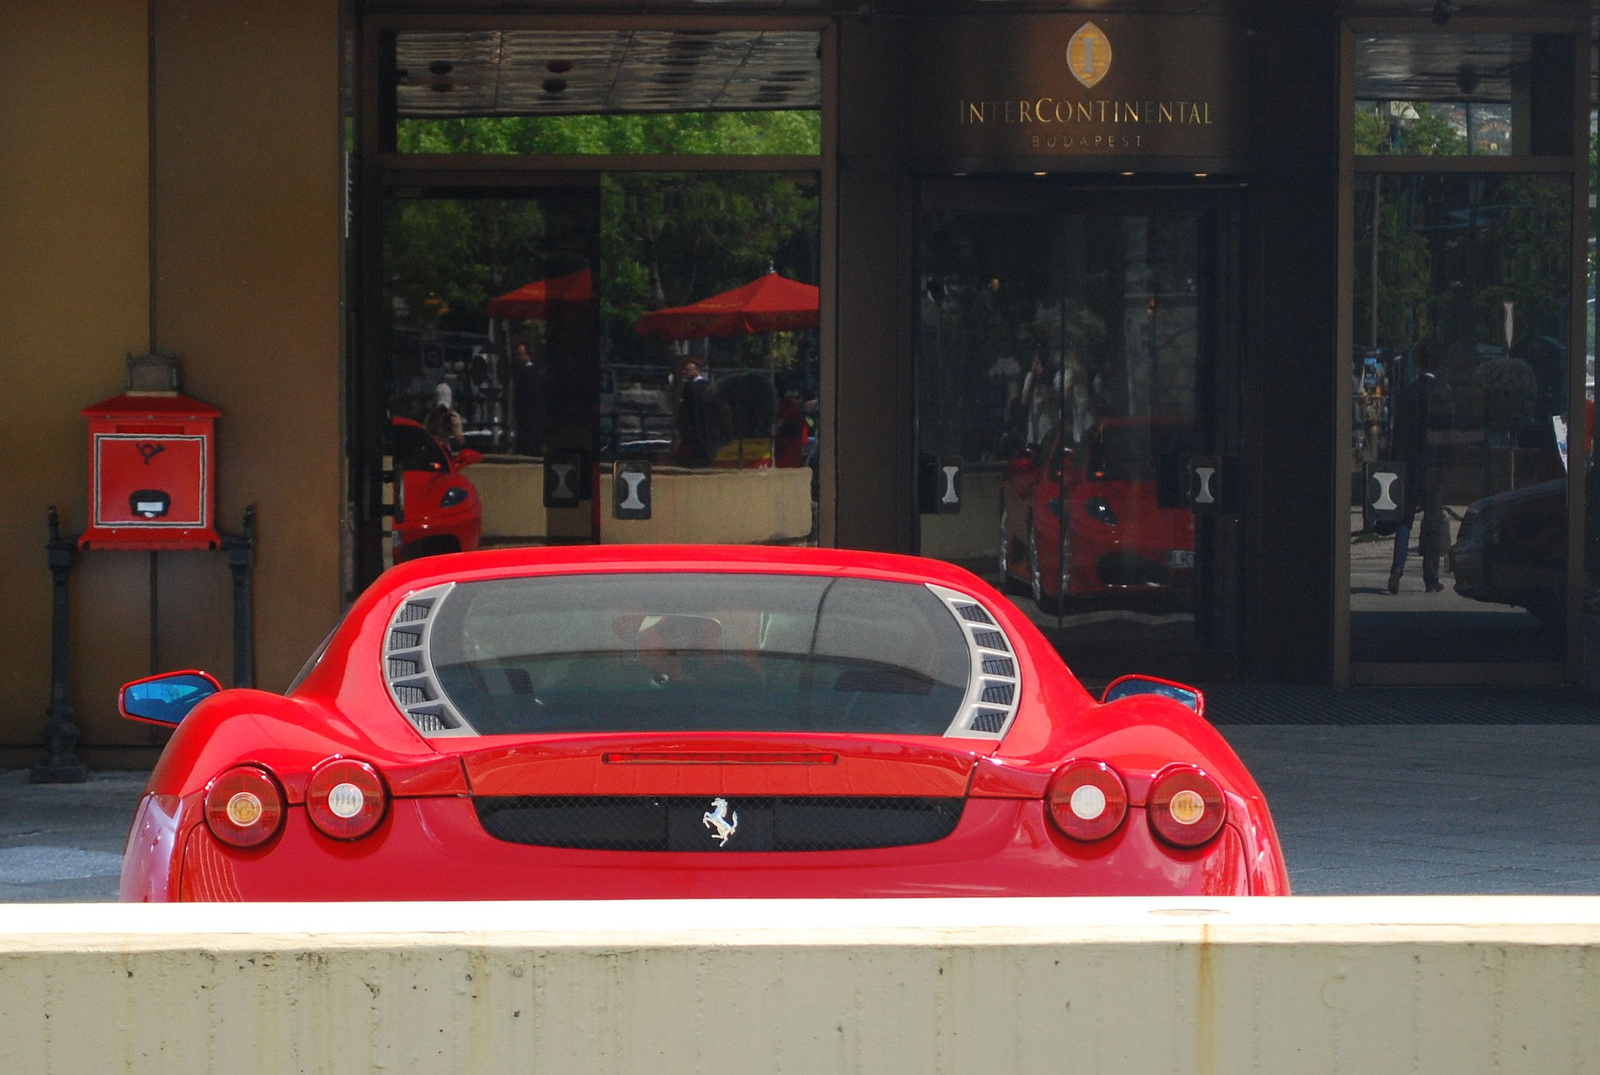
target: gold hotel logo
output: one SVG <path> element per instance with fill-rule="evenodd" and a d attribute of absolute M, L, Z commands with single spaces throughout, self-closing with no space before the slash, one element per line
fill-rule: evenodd
<path fill-rule="evenodd" d="M 1103 79 L 1109 71 L 1112 60 L 1112 49 L 1110 41 L 1102 30 L 1091 21 L 1084 24 L 1069 41 L 1066 52 L 1067 65 L 1074 77 L 1086 88 L 1091 89 Z"/>

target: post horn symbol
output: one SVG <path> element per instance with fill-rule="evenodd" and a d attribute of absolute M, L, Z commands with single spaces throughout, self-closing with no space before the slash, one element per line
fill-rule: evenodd
<path fill-rule="evenodd" d="M 1110 41 L 1103 31 L 1091 21 L 1084 24 L 1073 36 L 1068 43 L 1066 56 L 1069 69 L 1075 78 L 1086 88 L 1092 88 L 1105 77 L 1109 71 L 1112 60 L 1112 50 Z"/>

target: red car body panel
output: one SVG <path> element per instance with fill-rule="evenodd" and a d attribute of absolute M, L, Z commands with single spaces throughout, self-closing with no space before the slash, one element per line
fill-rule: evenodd
<path fill-rule="evenodd" d="M 635 898 L 645 896 L 773 896 L 1168 894 L 1282 894 L 1289 886 L 1266 803 L 1246 769 L 1214 728 L 1178 701 L 1147 693 L 1100 705 L 1087 694 L 1039 632 L 1011 603 L 960 567 L 916 558 L 846 551 L 755 547 L 590 547 L 500 550 L 422 559 L 392 568 L 355 602 L 312 670 L 290 696 L 233 689 L 206 698 L 181 722 L 153 772 L 129 836 L 121 886 L 124 900 L 235 899 Z M 402 716 L 388 694 L 379 654 L 390 620 L 408 594 L 448 581 L 615 572 L 763 572 L 931 583 L 964 593 L 988 611 L 1013 644 L 1021 687 L 1017 716 L 1002 740 L 916 735 L 712 732 L 424 737 Z M 488 835 L 473 807 L 477 795 L 749 795 L 966 797 L 955 832 L 931 843 L 867 850 L 811 852 L 645 852 L 577 850 L 509 843 Z M 264 766 L 280 781 L 288 804 L 282 829 L 260 848 L 239 849 L 218 842 L 204 820 L 203 798 L 209 782 L 238 763 Z M 367 761 L 379 771 L 391 798 L 377 830 L 359 840 L 333 840 L 311 826 L 304 803 L 310 770 L 335 756 Z M 1220 835 L 1195 850 L 1175 849 L 1154 837 L 1143 810 L 1154 774 L 1175 761 L 1200 767 L 1224 789 L 1228 819 Z M 1055 770 L 1070 758 L 1103 759 L 1124 777 L 1129 813 L 1112 837 L 1086 844 L 1067 839 L 1048 817 L 1044 798 Z"/>
<path fill-rule="evenodd" d="M 1016 553 L 1027 548 L 1031 525 L 1042 591 L 1050 598 L 1062 597 L 1062 526 L 1065 519 L 1067 555 L 1065 597 L 1084 597 L 1140 591 L 1179 590 L 1193 585 L 1194 517 L 1186 508 L 1160 506 L 1155 479 L 1113 479 L 1090 468 L 1095 446 L 1111 430 L 1134 427 L 1162 427 L 1177 431 L 1181 424 L 1168 418 L 1104 418 L 1084 446 L 1063 463 L 1059 478 L 1049 476 L 1048 463 L 1059 451 L 1059 440 L 1046 451 L 1019 456 L 1008 470 L 1002 492 L 1010 554 L 1007 558 L 1008 575 L 1031 584 L 1031 565 Z M 1092 500 L 1103 501 L 1117 520 L 1115 526 L 1102 521 L 1086 508 Z M 1170 559 L 1174 553 L 1191 557 L 1189 567 L 1174 566 Z"/>

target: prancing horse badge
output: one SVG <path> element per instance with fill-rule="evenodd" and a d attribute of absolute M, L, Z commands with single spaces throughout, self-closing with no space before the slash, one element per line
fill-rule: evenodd
<path fill-rule="evenodd" d="M 738 824 L 738 815 L 736 811 L 730 814 L 727 799 L 719 797 L 712 801 L 712 810 L 703 814 L 703 823 L 706 828 L 714 830 L 711 837 L 717 840 L 720 846 L 726 846 L 729 838 L 735 834 Z"/>

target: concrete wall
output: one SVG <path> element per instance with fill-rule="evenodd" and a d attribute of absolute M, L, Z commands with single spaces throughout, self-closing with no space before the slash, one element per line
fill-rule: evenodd
<path fill-rule="evenodd" d="M 1210 1073 L 1596 1072 L 1600 1057 L 1600 898 L 1398 898 L 1390 899 L 765 901 L 217 906 L 8 906 L 0 915 L 0 1070 L 32 1073 L 361 1071 L 720 1072 L 1029 1072 Z"/>
<path fill-rule="evenodd" d="M 338 140 L 338 5 L 328 0 L 100 0 L 90 5 L 14 0 L 0 55 L 15 80 L 0 119 L 7 164 L 0 176 L 0 362 L 11 388 L 0 546 L 7 591 L 0 666 L 0 766 L 36 762 L 49 697 L 50 577 L 44 561 L 45 508 L 59 505 L 67 531 L 82 529 L 87 508 L 86 425 L 78 410 L 123 390 L 126 353 L 159 349 L 180 355 L 184 391 L 223 409 L 218 436 L 219 525 L 237 531 L 246 503 L 259 506 L 260 536 L 256 584 L 257 682 L 281 690 L 338 613 L 340 528 L 339 285 L 341 171 Z M 114 689 L 151 669 L 150 556 L 144 552 L 93 552 L 74 570 L 72 703 L 84 735 L 79 752 L 92 764 L 135 764 L 152 759 L 150 732 L 116 717 Z M 155 661 L 163 667 L 202 666 L 227 677 L 231 670 L 230 576 L 221 554 L 161 555 Z"/>

